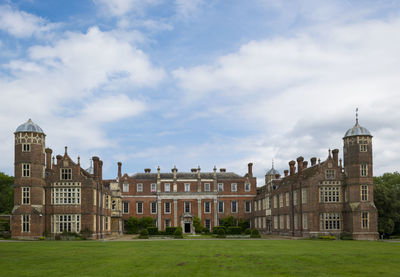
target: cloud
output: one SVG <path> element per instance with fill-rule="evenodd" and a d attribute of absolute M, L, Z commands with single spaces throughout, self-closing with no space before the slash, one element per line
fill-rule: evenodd
<path fill-rule="evenodd" d="M 193 0 L 189 1 L 185 0 L 175 0 L 176 10 L 177 16 L 186 19 L 191 17 L 195 15 L 199 8 L 203 3 L 205 1 L 201 0 Z"/>
<path fill-rule="evenodd" d="M 267 153 L 252 143 L 248 156 L 255 160 L 285 159 L 284 168 L 288 161 L 302 155 L 307 158 L 315 155 L 323 157 L 331 147 L 341 147 L 341 139 L 345 131 L 353 124 L 355 107 L 359 107 L 361 112 L 361 122 L 375 134 L 380 134 L 383 127 L 399 131 L 400 125 L 396 119 L 400 114 L 397 108 L 400 104 L 399 92 L 400 80 L 399 57 L 400 39 L 397 34 L 400 27 L 400 20 L 395 18 L 387 20 L 366 20 L 356 23 L 335 25 L 328 29 L 322 27 L 306 29 L 293 36 L 276 36 L 269 39 L 247 42 L 238 51 L 221 56 L 213 63 L 178 69 L 172 73 L 182 94 L 185 105 L 207 107 L 193 113 L 201 117 L 217 117 L 226 125 L 233 125 L 251 133 L 245 140 L 262 142 L 262 145 L 274 145 L 274 153 Z M 385 146 L 382 139 L 375 140 L 376 173 L 380 174 L 385 167 L 381 154 L 389 159 L 385 163 L 391 163 L 394 169 L 400 165 L 393 156 L 383 150 Z M 390 153 L 400 152 L 400 143 L 392 141 Z M 387 121 L 387 115 L 394 119 Z"/>
<path fill-rule="evenodd" d="M 160 2 L 160 0 L 93 0 L 95 4 L 97 4 L 103 11 L 103 13 L 108 14 L 114 16 L 122 16 L 129 13 L 133 12 L 138 13 L 142 13 L 144 8 L 148 6 L 156 4 Z"/>
<path fill-rule="evenodd" d="M 0 30 L 9 33 L 9 34 L 18 38 L 41 37 L 45 34 L 50 32 L 60 26 L 60 24 L 54 23 L 50 23 L 45 19 L 26 12 L 15 9 L 8 5 L 2 5 L 0 8 Z"/>

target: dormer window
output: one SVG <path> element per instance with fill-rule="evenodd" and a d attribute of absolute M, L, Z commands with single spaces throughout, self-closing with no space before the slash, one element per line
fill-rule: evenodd
<path fill-rule="evenodd" d="M 61 171 L 61 180 L 72 180 L 72 169 L 70 168 L 62 168 Z"/>
<path fill-rule="evenodd" d="M 326 179 L 334 179 L 335 177 L 335 171 L 331 169 L 327 169 L 329 170 L 326 170 Z"/>

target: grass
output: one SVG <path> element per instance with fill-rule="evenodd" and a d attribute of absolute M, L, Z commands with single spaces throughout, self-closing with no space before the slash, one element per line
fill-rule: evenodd
<path fill-rule="evenodd" d="M 292 240 L 163 240 L 161 241 L 123 241 L 119 242 L 81 241 L 4 242 L 0 242 L 0 276 L 185 276 L 345 276 L 400 276 L 400 243 L 346 241 Z"/>

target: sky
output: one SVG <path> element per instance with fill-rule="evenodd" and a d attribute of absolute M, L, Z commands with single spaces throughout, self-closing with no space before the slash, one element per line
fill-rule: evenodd
<path fill-rule="evenodd" d="M 314 156 L 324 161 L 328 155 L 328 150 L 338 148 L 342 157 L 342 139 L 346 131 L 355 124 L 355 109 L 359 109 L 359 123 L 373 134 L 374 175 L 397 171 L 400 166 L 400 108 L 400 1 L 368 0 L 325 1 L 315 0 L 294 1 L 262 0 L 74 0 L 66 1 L 42 0 L 0 0 L 0 171 L 13 175 L 14 148 L 13 131 L 30 118 L 46 132 L 46 146 L 52 148 L 55 155 L 64 153 L 64 146 L 68 146 L 68 153 L 75 161 L 80 155 L 82 167 L 89 168 L 91 156 L 98 156 L 104 161 L 103 178 L 116 178 L 118 161 L 123 163 L 123 173 L 133 174 L 147 168 L 168 172 L 176 165 L 180 173 L 200 165 L 202 171 L 211 171 L 214 166 L 243 175 L 247 172 L 247 163 L 254 162 L 253 171 L 259 186 L 264 183 L 264 176 L 274 159 L 275 168 L 281 172 L 288 167 L 288 162 L 302 156 L 307 160 Z"/>

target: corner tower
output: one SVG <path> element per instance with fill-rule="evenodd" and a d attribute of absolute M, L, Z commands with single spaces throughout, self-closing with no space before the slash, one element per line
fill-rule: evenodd
<path fill-rule="evenodd" d="M 377 210 L 374 204 L 373 185 L 373 164 L 372 141 L 372 135 L 367 129 L 359 125 L 358 118 L 358 109 L 357 111 L 355 125 L 347 131 L 343 139 L 344 143 L 344 170 L 346 179 L 345 202 L 344 226 L 347 232 L 351 233 L 354 239 L 368 239 L 372 240 L 378 238 L 377 225 Z"/>
<path fill-rule="evenodd" d="M 38 237 L 43 235 L 45 226 L 44 222 L 45 188 L 45 134 L 41 128 L 30 120 L 19 126 L 14 133 L 15 137 L 15 153 L 14 174 L 15 178 L 14 187 L 14 206 L 12 214 L 12 220 L 11 229 L 13 237 L 28 238 Z"/>

